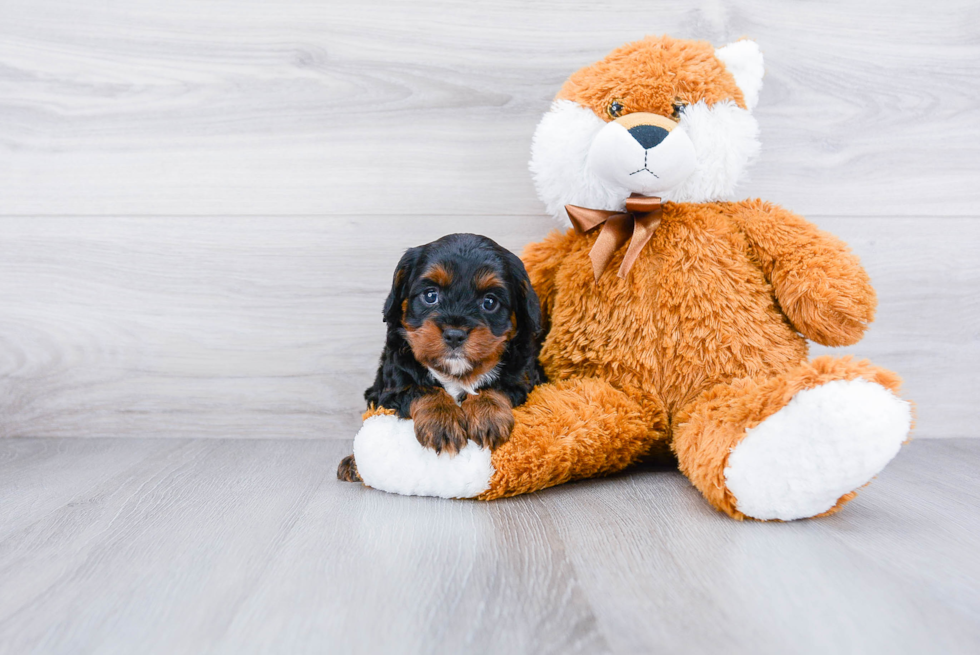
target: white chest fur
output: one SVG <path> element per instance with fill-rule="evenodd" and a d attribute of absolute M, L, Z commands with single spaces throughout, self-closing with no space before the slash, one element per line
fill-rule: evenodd
<path fill-rule="evenodd" d="M 433 378 L 440 383 L 449 395 L 459 404 L 461 397 L 465 394 L 472 395 L 476 395 L 479 389 L 495 380 L 499 374 L 498 368 L 497 367 L 482 375 L 469 385 L 464 384 L 457 378 L 450 377 L 430 368 L 428 369 Z"/>

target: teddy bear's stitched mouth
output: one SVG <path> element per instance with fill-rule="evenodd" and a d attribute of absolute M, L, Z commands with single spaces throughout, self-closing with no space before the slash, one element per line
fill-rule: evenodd
<path fill-rule="evenodd" d="M 635 171 L 629 174 L 631 176 L 644 171 L 648 172 L 656 178 L 659 179 L 659 176 L 654 173 L 647 168 L 647 161 L 649 150 L 645 148 L 644 153 L 644 165 L 642 168 Z"/>

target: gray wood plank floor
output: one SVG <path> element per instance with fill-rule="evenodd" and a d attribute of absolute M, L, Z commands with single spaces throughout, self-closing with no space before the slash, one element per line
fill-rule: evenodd
<path fill-rule="evenodd" d="M 975 473 L 980 455 L 980 440 L 914 441 L 844 512 L 829 518 L 793 523 L 737 523 L 710 509 L 676 471 L 646 469 L 487 504 L 389 495 L 333 479 L 333 467 L 350 443 L 324 440 L 74 439 L 9 439 L 0 441 L 0 648 L 5 653 L 675 653 L 975 653 L 980 646 L 980 483 Z"/>

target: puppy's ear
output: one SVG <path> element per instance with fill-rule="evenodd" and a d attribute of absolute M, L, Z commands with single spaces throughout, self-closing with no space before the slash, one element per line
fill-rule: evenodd
<path fill-rule="evenodd" d="M 511 340 L 511 350 L 522 365 L 526 364 L 528 359 L 537 359 L 538 341 L 542 330 L 540 301 L 532 286 L 527 272 L 521 260 L 511 252 L 504 250 L 503 257 L 508 271 L 510 291 L 513 297 L 513 306 L 517 332 Z"/>
<path fill-rule="evenodd" d="M 415 277 L 415 269 L 421 257 L 422 247 L 415 247 L 406 251 L 398 263 L 393 276 L 392 287 L 383 307 L 383 320 L 390 326 L 399 326 L 402 319 L 402 306 L 407 297 L 410 286 Z"/>

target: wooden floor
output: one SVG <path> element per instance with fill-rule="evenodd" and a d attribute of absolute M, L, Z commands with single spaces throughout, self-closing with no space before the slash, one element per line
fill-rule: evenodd
<path fill-rule="evenodd" d="M 643 470 L 492 503 L 393 496 L 333 479 L 333 468 L 350 443 L 330 440 L 8 439 L 0 442 L 0 653 L 588 653 L 976 653 L 980 643 L 980 479 L 976 474 L 980 440 L 924 440 L 909 444 L 886 471 L 838 516 L 793 523 L 737 523 L 711 510 L 678 472 Z"/>

